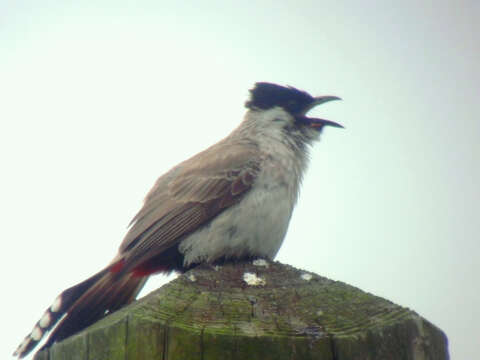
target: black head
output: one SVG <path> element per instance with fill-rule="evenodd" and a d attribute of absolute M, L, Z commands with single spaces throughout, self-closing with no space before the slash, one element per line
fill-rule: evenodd
<path fill-rule="evenodd" d="M 306 117 L 306 114 L 309 110 L 318 105 L 334 100 L 340 100 L 340 98 L 335 96 L 326 96 L 314 97 L 307 93 L 290 86 L 283 86 L 267 82 L 257 82 L 252 90 L 250 90 L 251 97 L 244 105 L 251 110 L 268 110 L 276 107 L 280 107 L 294 117 L 296 127 L 304 127 L 313 128 L 320 131 L 324 126 L 343 127 L 343 126 L 335 122 L 323 119 Z"/>
<path fill-rule="evenodd" d="M 302 91 L 290 86 L 287 87 L 278 85 L 273 83 L 263 82 L 257 82 L 252 90 L 250 90 L 251 96 L 249 100 L 244 105 L 249 109 L 257 109 L 266 110 L 277 106 L 281 107 L 291 114 L 300 114 L 305 112 L 305 110 L 310 108 L 316 99 L 306 92 Z"/>

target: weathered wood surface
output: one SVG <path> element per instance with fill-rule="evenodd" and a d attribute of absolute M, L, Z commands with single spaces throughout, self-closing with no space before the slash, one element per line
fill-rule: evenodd
<path fill-rule="evenodd" d="M 278 263 L 267 263 L 267 266 L 249 263 L 222 266 L 215 268 L 208 266 L 197 267 L 138 301 L 108 316 L 84 331 L 36 355 L 34 360 L 115 360 L 166 359 L 170 360 L 259 359 L 292 359 L 359 360 L 390 359 L 441 360 L 449 358 L 446 337 L 442 331 L 412 311 L 343 283 L 331 280 Z M 255 274 L 258 285 L 248 285 L 244 279 L 246 273 Z"/>

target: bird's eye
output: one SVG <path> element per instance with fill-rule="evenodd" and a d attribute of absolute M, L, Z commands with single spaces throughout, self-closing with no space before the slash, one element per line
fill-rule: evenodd
<path fill-rule="evenodd" d="M 280 118 L 275 118 L 274 117 L 273 122 L 281 122 L 284 121 Z"/>

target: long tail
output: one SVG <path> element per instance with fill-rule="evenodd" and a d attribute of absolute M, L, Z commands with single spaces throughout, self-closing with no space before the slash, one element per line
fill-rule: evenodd
<path fill-rule="evenodd" d="M 46 333 L 58 324 L 43 347 L 47 347 L 80 331 L 106 315 L 133 301 L 145 283 L 148 277 L 138 277 L 130 273 L 119 276 L 106 268 L 84 281 L 63 291 L 46 311 L 30 333 L 25 338 L 15 351 L 13 356 L 24 357 L 39 343 Z"/>

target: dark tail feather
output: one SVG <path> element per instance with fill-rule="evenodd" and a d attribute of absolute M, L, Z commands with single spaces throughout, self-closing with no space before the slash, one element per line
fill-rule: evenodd
<path fill-rule="evenodd" d="M 109 272 L 100 279 L 74 303 L 68 313 L 51 334 L 44 347 L 50 347 L 55 341 L 60 341 L 78 332 L 110 313 L 129 303 L 134 300 L 136 296 L 143 286 L 147 278 L 134 277 L 130 274 L 127 274 L 118 279 L 116 275 Z"/>
<path fill-rule="evenodd" d="M 103 270 L 86 280 L 62 292 L 45 312 L 32 331 L 17 348 L 13 355 L 21 358 L 25 356 L 37 345 L 47 332 L 51 330 L 61 318 L 62 319 L 51 335 L 42 349 L 50 346 L 55 342 L 66 338 L 82 330 L 107 314 L 134 300 L 146 281 L 148 277 L 134 277 L 129 273 L 119 278 L 107 269 Z"/>

